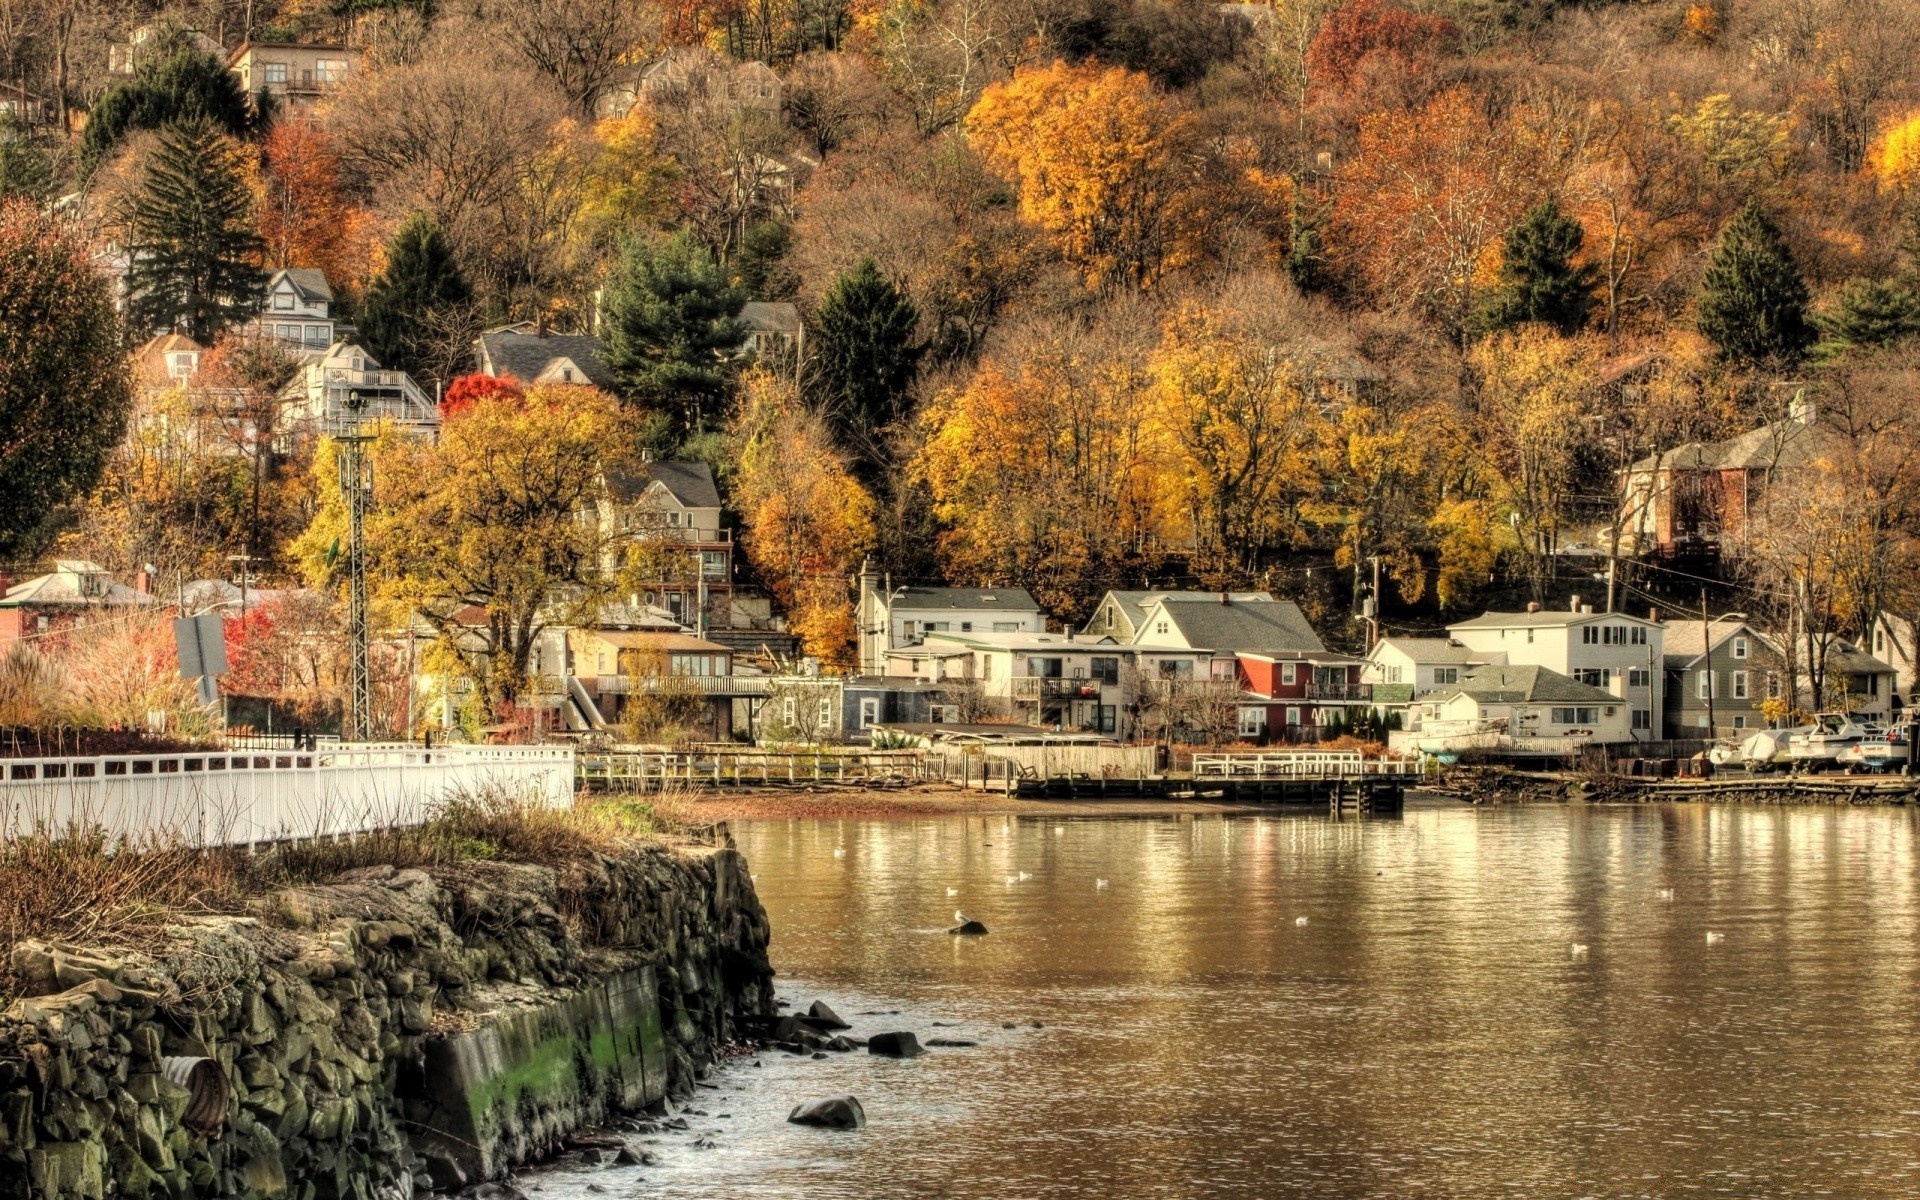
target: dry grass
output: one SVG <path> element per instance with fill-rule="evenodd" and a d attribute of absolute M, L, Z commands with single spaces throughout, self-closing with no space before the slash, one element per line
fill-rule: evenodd
<path fill-rule="evenodd" d="M 11 976 L 12 947 L 21 939 L 36 938 L 106 948 L 133 946 L 179 916 L 244 912 L 249 899 L 279 887 L 324 882 L 348 870 L 377 865 L 442 868 L 478 861 L 526 862 L 555 867 L 617 850 L 632 840 L 677 831 L 646 800 L 634 797 L 583 797 L 573 808 L 552 809 L 506 793 L 452 796 L 430 820 L 420 826 L 379 830 L 351 838 L 288 842 L 254 854 L 240 848 L 196 849 L 168 836 L 114 837 L 97 826 L 34 827 L 0 838 L 0 996 L 13 996 L 19 982 Z"/>

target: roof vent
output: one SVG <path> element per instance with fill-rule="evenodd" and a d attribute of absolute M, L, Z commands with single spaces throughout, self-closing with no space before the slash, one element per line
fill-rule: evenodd
<path fill-rule="evenodd" d="M 1569 611 L 1577 613 L 1582 611 L 1582 597 L 1576 594 L 1571 597 Z"/>
<path fill-rule="evenodd" d="M 1537 601 L 1529 601 L 1526 607 L 1526 611 L 1530 614 L 1541 612 L 1541 604 Z"/>
<path fill-rule="evenodd" d="M 1658 624 L 1660 620 L 1660 614 L 1658 608 L 1650 608 L 1648 611 L 1648 621 Z"/>

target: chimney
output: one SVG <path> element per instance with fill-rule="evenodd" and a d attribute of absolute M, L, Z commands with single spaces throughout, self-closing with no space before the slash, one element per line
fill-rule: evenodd
<path fill-rule="evenodd" d="M 1657 624 L 1660 620 L 1660 614 L 1658 608 L 1650 608 L 1648 611 L 1648 620 Z"/>
<path fill-rule="evenodd" d="M 1537 601 L 1529 601 L 1526 607 L 1526 611 L 1530 614 L 1541 612 L 1541 604 Z"/>
<path fill-rule="evenodd" d="M 150 567 L 144 566 L 135 573 L 133 583 L 134 590 L 143 595 L 150 595 L 152 591 L 153 575 Z"/>
<path fill-rule="evenodd" d="M 1580 613 L 1587 615 L 1591 615 L 1594 610 L 1592 604 L 1582 604 L 1579 608 Z"/>
<path fill-rule="evenodd" d="M 1577 593 L 1571 597 L 1569 611 L 1576 613 L 1582 611 L 1582 598 Z"/>
<path fill-rule="evenodd" d="M 1229 593 L 1222 591 L 1219 596 L 1219 602 L 1223 605 L 1230 605 L 1230 598 Z"/>
<path fill-rule="evenodd" d="M 548 314 L 543 310 L 536 316 L 536 336 L 543 339 L 549 336 Z"/>

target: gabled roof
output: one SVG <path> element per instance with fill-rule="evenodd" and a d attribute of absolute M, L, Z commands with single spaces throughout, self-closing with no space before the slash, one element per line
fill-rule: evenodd
<path fill-rule="evenodd" d="M 1095 612 L 1100 613 L 1110 601 L 1117 606 L 1129 626 L 1137 627 L 1150 608 L 1160 599 L 1182 600 L 1186 599 L 1218 601 L 1220 593 L 1163 589 L 1125 590 L 1115 589 L 1107 592 Z M 1235 603 L 1267 602 L 1272 600 L 1271 594 L 1263 592 L 1230 592 L 1227 597 Z"/>
<path fill-rule="evenodd" d="M 1487 652 L 1473 650 L 1452 639 L 1437 638 L 1385 637 L 1376 642 L 1375 652 L 1384 647 L 1398 651 L 1417 664 L 1468 664 L 1485 662 L 1488 656 Z"/>
<path fill-rule="evenodd" d="M 1270 599 L 1224 602 L 1216 595 L 1190 593 L 1178 596 L 1162 596 L 1146 617 L 1151 622 L 1156 612 L 1165 614 L 1190 647 L 1209 649 L 1220 653 L 1298 651 L 1324 651 L 1324 645 L 1295 602 Z M 1136 631 L 1136 641 L 1147 630 Z"/>
<path fill-rule="evenodd" d="M 1770 470 L 1803 466 L 1815 460 L 1833 440 L 1836 434 L 1823 422 L 1791 418 L 1764 425 L 1732 438 L 1714 442 L 1691 442 L 1633 464 L 1632 470 L 1704 471 L 1725 470 Z"/>
<path fill-rule="evenodd" d="M 1024 588 L 964 588 L 908 586 L 896 589 L 889 601 L 890 609 L 1003 610 L 1009 612 L 1039 612 L 1038 605 Z"/>
<path fill-rule="evenodd" d="M 274 272 L 269 278 L 266 289 L 269 294 L 277 288 L 283 279 L 291 283 L 302 299 L 310 303 L 333 303 L 334 296 L 322 270 L 318 268 L 283 268 Z"/>
<path fill-rule="evenodd" d="M 504 327 L 484 333 L 477 339 L 479 368 L 485 373 L 494 376 L 512 375 L 525 383 L 532 383 L 541 377 L 549 365 L 560 359 L 567 359 L 580 369 L 590 383 L 604 390 L 614 390 L 617 381 L 606 363 L 600 339 L 591 335 L 542 334 Z"/>
<path fill-rule="evenodd" d="M 55 571 L 23 582 L 8 590 L 0 601 L 0 607 L 51 606 L 140 606 L 156 604 L 154 597 L 112 580 L 99 565 L 81 560 L 61 560 Z M 99 590 L 90 595 L 83 591 L 82 578 L 96 578 Z"/>
<path fill-rule="evenodd" d="M 1482 703 L 1591 703 L 1622 704 L 1622 699 L 1606 691 L 1537 665 L 1489 665 L 1476 668 L 1463 676 L 1459 683 L 1429 690 L 1420 694 L 1417 699 L 1441 699 L 1464 694 Z"/>
<path fill-rule="evenodd" d="M 607 483 L 615 499 L 623 503 L 631 503 L 641 498 L 649 487 L 657 482 L 684 508 L 720 508 L 721 502 L 709 463 L 695 461 L 649 461 L 627 468 L 615 468 L 606 472 Z"/>
<path fill-rule="evenodd" d="M 1696 662 L 1707 652 L 1709 627 L 1704 627 L 1700 621 L 1672 620 L 1665 623 L 1662 641 L 1663 665 L 1669 668 L 1684 668 Z M 1743 634 L 1774 649 L 1771 641 L 1741 618 L 1722 616 L 1710 621 L 1711 646 L 1717 648 L 1735 635 Z"/>

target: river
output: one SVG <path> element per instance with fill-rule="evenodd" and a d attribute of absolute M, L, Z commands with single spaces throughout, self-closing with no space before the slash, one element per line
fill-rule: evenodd
<path fill-rule="evenodd" d="M 1400 819 L 1203 815 L 1132 819 L 974 818 L 736 823 L 772 921 L 782 995 L 800 1006 L 823 997 L 865 1033 L 898 1028 L 980 1042 L 903 1062 L 850 1053 L 817 1060 L 772 1052 L 728 1068 L 695 1100 L 687 1132 L 654 1140 L 660 1163 L 591 1186 L 638 1197 L 1425 1197 L 1920 1196 L 1920 902 L 1915 813 L 1900 809 L 1413 807 Z M 862 1099 L 871 1125 L 854 1134 L 786 1125 L 792 1103 L 848 1090 Z M 544 1200 L 586 1198 L 590 1176 L 556 1173 L 533 1181 Z M 987 938 L 948 937 L 956 907 L 990 926 Z"/>

